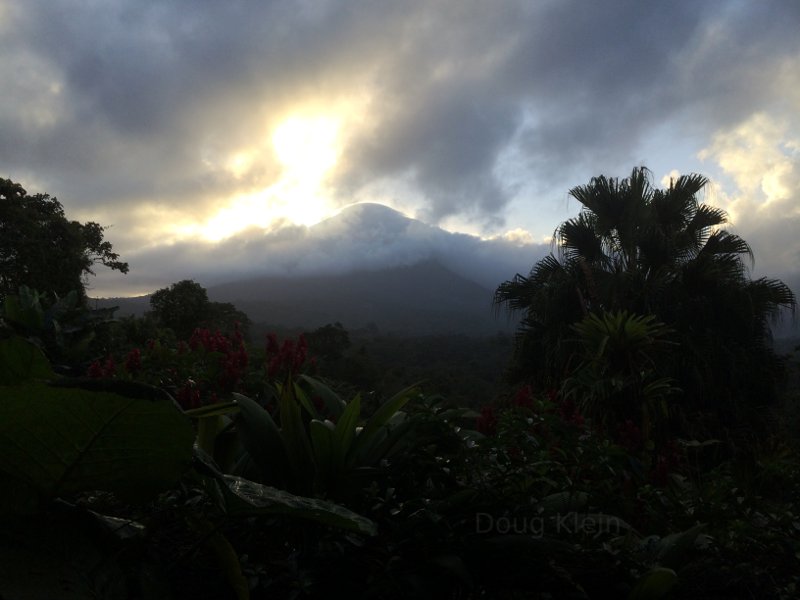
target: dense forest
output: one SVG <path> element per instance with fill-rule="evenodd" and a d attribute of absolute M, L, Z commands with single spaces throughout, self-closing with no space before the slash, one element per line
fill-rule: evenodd
<path fill-rule="evenodd" d="M 99 224 L 69 221 L 56 197 L 29 194 L 11 180 L 0 180 L 0 534 L 0 598 L 193 598 L 311 598 L 335 595 L 359 598 L 792 598 L 798 596 L 800 544 L 800 363 L 793 344 L 773 345 L 770 324 L 795 311 L 794 293 L 778 279 L 749 277 L 750 246 L 725 228 L 727 214 L 697 200 L 708 180 L 698 174 L 679 177 L 665 189 L 654 188 L 648 170 L 638 167 L 626 179 L 599 177 L 569 191 L 582 210 L 557 228 L 554 252 L 496 288 L 495 310 L 520 320 L 515 335 L 400 337 L 369 328 L 350 331 L 336 322 L 306 331 L 276 329 L 252 320 L 232 303 L 212 302 L 203 286 L 187 278 L 153 293 L 146 315 L 119 318 L 113 308 L 93 309 L 86 298 L 86 277 L 96 265 L 127 272 Z"/>

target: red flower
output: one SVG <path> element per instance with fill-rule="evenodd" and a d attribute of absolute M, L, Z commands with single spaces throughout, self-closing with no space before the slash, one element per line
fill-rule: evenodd
<path fill-rule="evenodd" d="M 533 409 L 533 394 L 531 386 L 527 385 L 520 388 L 512 400 L 512 405 L 523 408 Z"/>
<path fill-rule="evenodd" d="M 476 427 L 479 432 L 487 436 L 495 436 L 497 429 L 498 420 L 493 407 L 489 406 L 482 406 L 480 413 L 476 420 Z"/>
<path fill-rule="evenodd" d="M 300 335 L 296 343 L 290 339 L 286 339 L 283 343 L 279 345 L 276 335 L 272 333 L 267 336 L 266 363 L 267 373 L 270 378 L 276 377 L 279 373 L 284 372 L 288 374 L 294 374 L 300 372 L 306 364 L 307 356 L 307 343 L 303 334 Z"/>
<path fill-rule="evenodd" d="M 644 444 L 643 436 L 641 431 L 637 425 L 632 420 L 628 419 L 619 426 L 618 435 L 620 445 L 630 452 L 638 452 L 643 448 Z"/>
<path fill-rule="evenodd" d="M 200 390 L 195 385 L 193 381 L 189 380 L 182 387 L 177 390 L 176 396 L 176 400 L 184 410 L 200 407 Z"/>
<path fill-rule="evenodd" d="M 674 441 L 670 440 L 663 448 L 660 452 L 656 460 L 656 464 L 652 475 L 654 484 L 662 487 L 667 484 L 668 476 L 682 461 L 683 457 L 678 447 Z"/>
<path fill-rule="evenodd" d="M 90 365 L 87 370 L 87 375 L 92 378 L 101 378 L 103 375 L 103 368 L 99 360 L 95 360 Z"/>
<path fill-rule="evenodd" d="M 559 416 L 565 421 L 579 427 L 583 426 L 585 422 L 584 418 L 576 405 L 572 399 L 568 398 L 561 402 L 558 411 Z"/>
<path fill-rule="evenodd" d="M 106 359 L 106 360 L 102 368 L 102 376 L 107 378 L 111 378 L 114 376 L 116 369 L 115 361 L 110 354 Z"/>
<path fill-rule="evenodd" d="M 278 354 L 280 350 L 276 334 L 274 333 L 269 333 L 267 336 L 267 348 L 266 350 L 267 356 L 274 356 Z"/>
<path fill-rule="evenodd" d="M 127 372 L 134 374 L 140 370 L 142 366 L 141 352 L 138 348 L 134 348 L 136 349 L 131 350 L 126 357 L 124 365 Z"/>

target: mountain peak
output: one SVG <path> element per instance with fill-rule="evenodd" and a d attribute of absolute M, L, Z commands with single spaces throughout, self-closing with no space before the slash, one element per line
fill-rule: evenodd
<path fill-rule="evenodd" d="M 376 203 L 360 203 L 347 206 L 335 215 L 317 225 L 312 229 L 330 230 L 372 228 L 377 227 L 395 229 L 402 229 L 415 220 L 406 216 L 402 213 L 385 205 Z"/>
<path fill-rule="evenodd" d="M 346 206 L 339 212 L 337 216 L 357 216 L 363 218 L 398 218 L 409 219 L 403 213 L 383 204 L 370 202 L 365 202 Z"/>

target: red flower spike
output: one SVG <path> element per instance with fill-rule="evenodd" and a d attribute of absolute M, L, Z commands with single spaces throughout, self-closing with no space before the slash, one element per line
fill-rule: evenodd
<path fill-rule="evenodd" d="M 114 376 L 116 368 L 115 362 L 112 356 L 109 355 L 106 360 L 104 364 L 102 369 L 102 373 L 103 377 L 110 378 Z"/>
<path fill-rule="evenodd" d="M 103 368 L 99 360 L 95 360 L 90 365 L 87 370 L 87 376 L 93 378 L 99 378 L 103 377 Z"/>
<path fill-rule="evenodd" d="M 127 372 L 133 374 L 137 373 L 142 367 L 142 363 L 141 352 L 138 348 L 134 348 L 136 349 L 131 350 L 126 357 L 124 365 Z"/>
<path fill-rule="evenodd" d="M 531 386 L 527 385 L 520 388 L 512 400 L 512 405 L 523 408 L 533 409 L 533 395 Z"/>
<path fill-rule="evenodd" d="M 266 352 L 267 356 L 274 356 L 279 354 L 280 350 L 276 334 L 274 333 L 269 333 L 267 336 L 267 345 Z"/>
<path fill-rule="evenodd" d="M 495 436 L 498 420 L 493 408 L 490 406 L 482 406 L 480 413 L 476 420 L 476 427 L 479 432 L 487 436 Z"/>

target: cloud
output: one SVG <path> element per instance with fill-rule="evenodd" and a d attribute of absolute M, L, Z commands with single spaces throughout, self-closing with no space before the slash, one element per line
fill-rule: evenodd
<path fill-rule="evenodd" d="M 797 233 L 800 229 L 800 136 L 796 124 L 785 121 L 779 121 L 763 113 L 756 113 L 729 129 L 721 130 L 714 135 L 710 145 L 701 152 L 701 158 L 715 162 L 734 185 L 726 186 L 722 183 L 717 183 L 713 202 L 728 211 L 734 229 L 752 245 L 757 262 L 758 273 L 780 275 L 789 271 L 796 271 L 800 261 Z"/>
<path fill-rule="evenodd" d="M 131 264 L 131 272 L 125 276 L 102 272 L 92 283 L 94 296 L 118 295 L 123 288 L 130 295 L 147 293 L 181 279 L 192 278 L 206 286 L 256 275 L 281 275 L 296 276 L 344 273 L 354 270 L 375 270 L 391 267 L 411 265 L 427 260 L 436 260 L 454 271 L 491 289 L 520 272 L 527 273 L 536 261 L 546 253 L 550 246 L 529 243 L 517 232 L 510 236 L 486 240 L 471 235 L 451 233 L 403 215 L 382 205 L 360 204 L 346 208 L 336 216 L 312 227 L 297 226 L 288 224 L 267 233 L 255 228 L 232 237 L 218 244 L 182 241 L 166 246 L 157 246 L 125 257 Z M 138 275 L 137 264 L 150 265 L 146 272 Z"/>
<path fill-rule="evenodd" d="M 0 103 L 0 175 L 22 182 L 29 190 L 56 194 L 72 217 L 115 225 L 109 236 L 123 255 L 141 257 L 141 270 L 155 269 L 180 247 L 192 247 L 212 263 L 237 252 L 239 240 L 213 247 L 196 240 L 198 228 L 219 213 L 284 181 L 287 167 L 276 156 L 271 136 L 289 118 L 330 118 L 338 124 L 338 159 L 319 188 L 331 212 L 354 201 L 386 200 L 430 223 L 469 222 L 488 237 L 519 227 L 542 237 L 569 215 L 558 210 L 568 189 L 600 174 L 625 176 L 633 165 L 659 163 L 659 173 L 696 171 L 700 149 L 721 177 L 738 177 L 742 192 L 730 191 L 736 218 L 764 224 L 754 232 L 768 247 L 772 229 L 783 224 L 764 216 L 786 201 L 781 194 L 793 193 L 796 171 L 790 149 L 783 146 L 784 162 L 768 162 L 759 202 L 742 200 L 754 175 L 740 151 L 740 164 L 731 163 L 737 143 L 725 137 L 760 113 L 783 132 L 769 139 L 796 140 L 800 125 L 793 117 L 800 109 L 800 6 L 793 0 L 762 3 L 678 1 L 645 6 L 635 0 L 607 3 L 456 0 L 392 2 L 386 0 L 237 2 L 126 0 L 102 4 L 74 1 L 13 3 L 0 1 L 0 76 L 6 84 Z M 251 240 L 271 239 L 269 229 L 240 236 Z"/>

